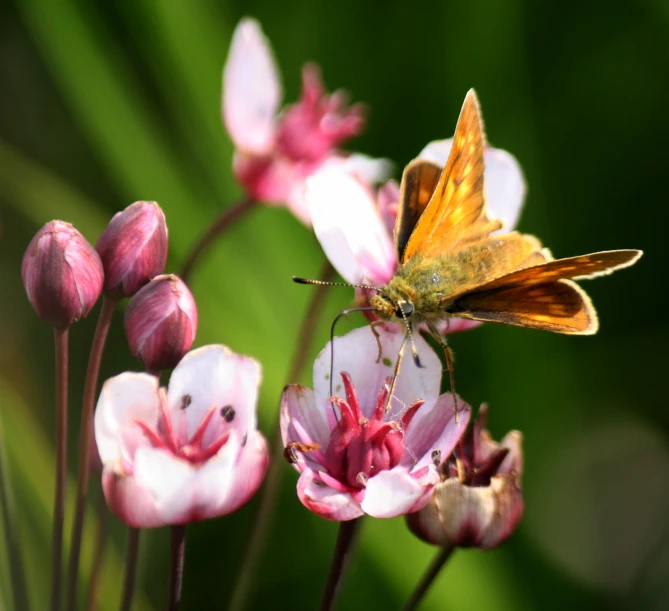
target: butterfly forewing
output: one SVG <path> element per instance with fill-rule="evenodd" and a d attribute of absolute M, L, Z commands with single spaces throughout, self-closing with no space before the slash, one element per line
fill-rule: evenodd
<path fill-rule="evenodd" d="M 399 200 L 398 214 L 395 226 L 395 243 L 399 261 L 403 259 L 404 251 L 410 236 L 436 188 L 442 169 L 437 165 L 427 161 L 418 159 L 409 163 L 403 172 Z"/>
<path fill-rule="evenodd" d="M 575 279 L 585 279 L 608 274 L 616 270 L 632 265 L 642 255 L 641 250 L 628 250 L 605 251 L 574 257 L 550 261 L 508 273 L 488 283 L 484 284 L 475 289 L 484 291 L 499 288 L 507 288 L 528 285 L 544 284 L 566 278 Z M 469 291 L 464 289 L 461 294 Z"/>
<path fill-rule="evenodd" d="M 470 90 L 465 99 L 455 132 L 451 153 L 430 200 L 412 232 L 404 249 L 401 260 L 402 264 L 417 255 L 427 258 L 438 257 L 445 249 L 450 248 L 462 239 L 466 239 L 469 232 L 480 233 L 480 226 L 489 224 L 485 211 L 483 184 L 485 139 L 479 107 L 475 92 Z M 492 229 L 500 227 L 496 224 Z"/>
<path fill-rule="evenodd" d="M 544 284 L 517 286 L 499 288 L 467 294 L 455 301 L 449 311 L 461 317 L 475 320 L 543 330 L 564 334 L 587 335 L 597 333 L 598 323 L 596 312 L 587 294 L 576 284 L 568 280 L 561 280 Z"/>

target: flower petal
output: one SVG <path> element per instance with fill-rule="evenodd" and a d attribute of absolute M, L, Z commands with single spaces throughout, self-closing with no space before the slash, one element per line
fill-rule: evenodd
<path fill-rule="evenodd" d="M 377 326 L 382 350 L 382 357 L 377 364 L 378 343 L 369 326 L 353 330 L 344 336 L 335 338 L 334 350 L 335 362 L 333 384 L 333 392 L 337 395 L 342 394 L 341 371 L 348 372 L 352 378 L 363 414 L 370 418 L 380 390 L 387 377 L 393 375 L 395 364 L 405 333 Z M 417 368 L 407 346 L 391 402 L 391 408 L 386 419 L 393 420 L 409 405 L 418 399 L 427 401 L 435 400 L 439 394 L 442 366 L 435 352 L 419 334 L 413 334 L 413 339 L 423 368 Z M 314 366 L 314 385 L 317 406 L 322 412 L 330 408 L 330 346 L 329 342 L 316 359 Z"/>
<path fill-rule="evenodd" d="M 519 164 L 514 156 L 504 150 L 491 148 L 486 148 L 485 155 L 485 163 L 484 186 L 487 205 L 491 217 L 501 219 L 504 224 L 502 231 L 507 232 L 512 230 L 516 227 L 524 202 L 526 191 L 526 184 Z"/>
<path fill-rule="evenodd" d="M 159 383 L 156 377 L 148 374 L 127 372 L 111 378 L 104 383 L 98 401 L 94 418 L 95 436 L 99 454 L 103 464 L 117 463 L 119 467 L 122 460 L 130 464 L 136 448 L 144 442 L 144 436 L 136 421 L 142 421 L 149 425 L 157 423 L 160 408 Z"/>
<path fill-rule="evenodd" d="M 441 335 L 444 336 L 454 333 L 470 330 L 483 324 L 483 323 L 479 321 L 468 320 L 455 316 L 443 320 L 436 323 L 435 326 Z"/>
<path fill-rule="evenodd" d="M 509 537 L 514 531 L 522 516 L 523 510 L 522 496 L 512 477 L 493 476 L 490 486 L 472 487 L 461 484 L 457 478 L 450 478 L 435 486 L 431 502 L 419 513 L 411 515 L 408 522 L 412 531 L 424 539 L 441 546 L 481 547 L 487 549 L 497 546 Z"/>
<path fill-rule="evenodd" d="M 526 190 L 526 186 L 520 166 L 514 156 L 504 150 L 486 147 L 484 155 L 485 166 L 484 177 L 484 183 L 485 197 L 490 217 L 501 219 L 504 223 L 503 231 L 510 231 L 516 226 L 524 201 Z M 452 147 L 453 138 L 430 142 L 417 157 L 437 164 L 443 167 L 446 163 Z"/>
<path fill-rule="evenodd" d="M 280 423 L 283 443 L 285 447 L 289 442 L 296 441 L 305 444 L 318 444 L 324 450 L 327 446 L 330 436 L 330 430 L 322 412 L 317 409 L 314 391 L 309 388 L 298 385 L 290 385 L 285 388 L 281 398 L 281 404 Z M 298 451 L 297 456 L 298 462 L 293 466 L 300 471 L 307 467 L 314 470 L 320 470 L 321 466 L 312 456 L 311 452 L 302 453 Z"/>
<path fill-rule="evenodd" d="M 470 419 L 471 408 L 458 396 L 458 417 L 456 422 L 453 396 L 450 392 L 441 395 L 432 407 L 422 406 L 416 413 L 405 434 L 405 442 L 406 452 L 403 460 L 408 460 L 412 471 L 417 471 L 426 466 L 434 464 L 432 453 L 438 451 L 442 462 L 450 455 L 464 432 Z"/>
<path fill-rule="evenodd" d="M 520 476 L 523 470 L 522 432 L 512 430 L 506 434 L 500 443 L 500 447 L 509 449 L 509 453 L 505 458 L 498 470 L 498 474 L 502 474 L 506 475 L 512 473 L 516 474 L 518 484 L 520 484 Z"/>
<path fill-rule="evenodd" d="M 361 504 L 363 511 L 369 515 L 379 518 L 389 518 L 420 510 L 428 502 L 433 485 L 424 485 L 409 475 L 405 470 L 397 468 L 382 472 L 368 480 L 364 498 Z"/>
<path fill-rule="evenodd" d="M 341 167 L 331 165 L 320 170 L 308 179 L 305 195 L 315 233 L 329 260 L 337 270 L 350 283 L 362 283 L 384 284 L 393 276 L 397 263 L 396 255 L 391 237 L 379 215 L 370 189 Z"/>
<path fill-rule="evenodd" d="M 120 475 L 112 468 L 104 468 L 102 476 L 102 482 L 105 499 L 110 509 L 119 520 L 126 524 L 135 528 L 153 528 L 166 525 L 156 508 L 153 496 L 149 490 L 137 483 L 134 477 Z"/>
<path fill-rule="evenodd" d="M 353 153 L 344 158 L 340 161 L 342 169 L 357 178 L 364 184 L 375 184 L 380 183 L 388 179 L 393 172 L 394 168 L 393 162 L 388 159 L 382 158 L 373 158 L 363 154 L 357 153 Z"/>
<path fill-rule="evenodd" d="M 145 446 L 138 449 L 135 456 L 135 473 L 134 478 L 137 488 L 148 492 L 153 499 L 156 513 L 155 519 L 160 520 L 162 524 L 176 524 L 185 522 L 195 504 L 194 483 L 196 470 L 191 464 L 184 460 L 178 458 L 169 452 Z"/>
<path fill-rule="evenodd" d="M 364 513 L 359 504 L 353 498 L 350 493 L 339 492 L 328 486 L 314 482 L 314 473 L 306 469 L 301 475 L 297 484 L 297 490 L 299 499 L 307 509 L 328 520 L 345 521 L 360 517 Z"/>
<path fill-rule="evenodd" d="M 241 151 L 237 151 L 234 156 L 233 163 L 233 170 L 236 178 L 252 198 L 271 205 L 284 205 L 289 202 L 294 190 L 298 189 L 304 190 L 304 180 L 297 164 L 278 156 L 259 156 Z"/>
<path fill-rule="evenodd" d="M 377 196 L 377 203 L 380 215 L 389 233 L 393 234 L 398 212 L 399 200 L 399 186 L 397 182 L 393 180 L 389 180 L 379 188 Z"/>
<path fill-rule="evenodd" d="M 233 432 L 230 440 L 217 455 L 200 466 L 193 465 L 167 452 L 150 448 L 141 448 L 136 455 L 135 479 L 138 485 L 150 492 L 154 499 L 156 510 L 164 524 L 184 524 L 222 515 L 221 507 L 230 501 L 229 496 L 233 481 L 236 458 L 240 448 L 239 441 Z"/>
<path fill-rule="evenodd" d="M 223 75 L 223 119 L 230 136 L 237 147 L 245 151 L 260 154 L 267 153 L 273 144 L 275 133 L 274 121 L 282 96 L 281 86 L 278 73 L 269 43 L 257 21 L 247 18 L 240 22 L 234 32 Z"/>
<path fill-rule="evenodd" d="M 232 479 L 223 502 L 216 508 L 215 516 L 223 515 L 233 512 L 249 501 L 259 488 L 265 476 L 269 463 L 269 456 L 266 439 L 257 430 L 249 435 L 246 443 L 240 453 L 231 475 Z"/>
<path fill-rule="evenodd" d="M 170 379 L 168 391 L 168 403 L 175 428 L 181 439 L 189 439 L 201 423 L 203 418 L 212 407 L 219 411 L 225 407 L 231 407 L 233 416 L 231 420 L 217 413 L 211 420 L 204 438 L 205 445 L 229 430 L 237 430 L 240 439 L 249 432 L 256 429 L 256 405 L 261 374 L 260 363 L 249 357 L 236 354 L 223 345 L 208 345 L 190 352 L 175 368 Z"/>

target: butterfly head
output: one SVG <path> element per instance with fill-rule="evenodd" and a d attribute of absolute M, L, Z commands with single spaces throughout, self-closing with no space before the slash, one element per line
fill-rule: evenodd
<path fill-rule="evenodd" d="M 375 313 L 380 319 L 388 321 L 393 320 L 409 320 L 414 313 L 415 308 L 411 301 L 404 299 L 393 299 L 393 297 L 382 291 L 376 295 L 372 296 L 369 302 Z"/>

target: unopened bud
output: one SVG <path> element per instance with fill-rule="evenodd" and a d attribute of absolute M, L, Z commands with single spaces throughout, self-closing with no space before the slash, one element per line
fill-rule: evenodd
<path fill-rule="evenodd" d="M 128 305 L 125 316 L 125 330 L 131 352 L 151 371 L 158 371 L 173 368 L 190 349 L 195 337 L 197 325 L 197 309 L 193 296 L 183 281 L 174 275 L 162 275 L 155 278 L 137 292 Z"/>
<path fill-rule="evenodd" d="M 30 302 L 39 316 L 57 328 L 65 328 L 88 314 L 100 296 L 103 282 L 103 268 L 97 252 L 71 224 L 56 220 L 48 223 L 34 236 L 25 253 L 22 264 L 22 278 Z"/>
<path fill-rule="evenodd" d="M 139 201 L 132 204 L 114 216 L 97 241 L 96 248 L 101 258 L 105 273 L 104 292 L 115 298 L 132 297 L 138 290 L 153 278 L 164 271 L 167 258 L 168 243 L 165 217 L 160 207 L 156 202 Z"/>

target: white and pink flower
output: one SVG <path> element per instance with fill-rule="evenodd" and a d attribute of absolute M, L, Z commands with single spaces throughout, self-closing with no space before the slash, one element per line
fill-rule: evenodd
<path fill-rule="evenodd" d="M 396 358 L 405 334 L 381 328 L 379 332 L 383 358 L 377 363 L 378 343 L 369 328 L 360 328 L 334 340 L 333 398 L 330 391 L 330 344 L 321 352 L 314 365 L 314 389 L 292 384 L 284 390 L 281 403 L 281 431 L 287 457 L 300 474 L 297 489 L 300 500 L 310 510 L 327 519 L 344 521 L 356 518 L 366 513 L 375 517 L 388 518 L 420 510 L 428 501 L 434 485 L 440 481 L 439 466 L 451 453 L 469 422 L 470 409 L 462 400 L 458 400 L 459 412 L 456 418 L 453 394 L 439 394 L 442 368 L 440 361 L 428 344 L 418 335 L 413 336 L 424 367 L 418 369 L 411 358 L 404 359 L 391 398 L 389 394 Z"/>
<path fill-rule="evenodd" d="M 260 365 L 253 359 L 235 354 L 222 345 L 211 345 L 189 352 L 173 371 L 168 388 L 160 388 L 157 377 L 143 373 L 126 372 L 110 379 L 103 385 L 95 416 L 95 437 L 103 468 L 102 481 L 107 504 L 118 518 L 130 526 L 144 528 L 187 523 L 220 516 L 234 511 L 247 502 L 260 486 L 268 465 L 267 443 L 256 427 L 256 403 L 261 374 Z"/>
<path fill-rule="evenodd" d="M 346 106 L 346 96 L 341 90 L 329 95 L 325 92 L 317 65 L 307 64 L 303 70 L 303 87 L 301 99 L 278 114 L 283 94 L 278 72 L 269 43 L 257 21 L 248 18 L 242 20 L 235 30 L 223 75 L 222 115 L 224 123 L 236 147 L 233 170 L 237 179 L 252 198 L 274 205 L 286 205 L 304 224 L 311 224 L 304 198 L 305 180 L 327 164 L 339 167 L 343 172 L 351 172 L 373 182 L 384 178 L 388 171 L 388 163 L 354 155 L 347 157 L 337 147 L 345 141 L 359 134 L 364 129 L 365 115 L 362 105 Z"/>

